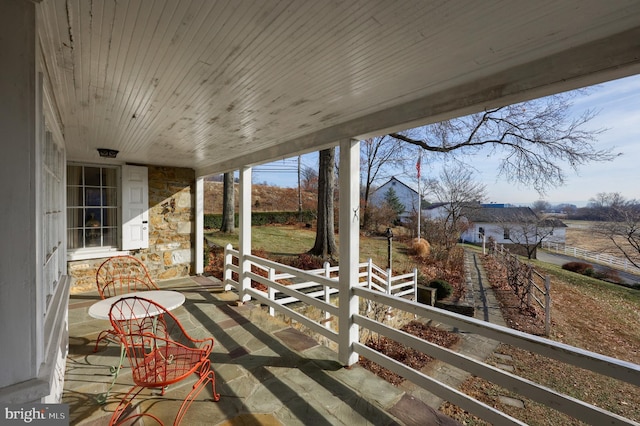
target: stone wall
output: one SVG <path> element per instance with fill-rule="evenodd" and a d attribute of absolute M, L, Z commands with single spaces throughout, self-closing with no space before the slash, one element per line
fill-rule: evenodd
<path fill-rule="evenodd" d="M 153 279 L 161 280 L 192 275 L 195 267 L 195 170 L 186 168 L 148 166 L 149 190 L 149 249 L 132 251 L 131 254 L 141 259 L 146 265 Z M 95 275 L 99 266 L 106 258 L 68 262 L 68 273 L 72 280 L 71 292 L 76 293 L 95 289 Z"/>
<path fill-rule="evenodd" d="M 161 167 L 149 167 L 149 219 L 150 225 L 148 258 L 146 262 L 152 276 L 161 279 L 166 279 L 190 275 L 194 268 L 194 258 L 195 204 L 195 173 L 193 169 Z"/>

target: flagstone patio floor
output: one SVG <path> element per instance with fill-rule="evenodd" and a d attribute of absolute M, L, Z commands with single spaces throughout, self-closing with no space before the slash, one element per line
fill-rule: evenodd
<path fill-rule="evenodd" d="M 216 339 L 210 362 L 216 374 L 216 388 L 221 397 L 218 402 L 213 402 L 210 388 L 203 391 L 190 408 L 182 423 L 188 425 L 404 425 L 457 424 L 401 388 L 397 388 L 357 365 L 345 369 L 340 363 L 336 353 L 284 322 L 269 316 L 264 309 L 249 302 L 238 306 L 235 292 L 225 292 L 219 282 L 207 277 L 188 277 L 158 282 L 160 288 L 180 291 L 186 296 L 185 304 L 173 311 L 193 337 L 212 336 Z M 89 306 L 99 300 L 97 291 L 71 295 L 69 305 L 69 351 L 66 368 L 63 403 L 69 404 L 71 425 L 106 425 L 120 399 L 133 384 L 126 360 L 104 404 L 99 402 L 100 396 L 107 391 L 113 379 L 110 368 L 118 364 L 120 353 L 119 344 L 106 342 L 94 353 L 95 340 L 100 331 L 109 328 L 108 321 L 91 318 L 88 314 Z M 184 397 L 196 379 L 195 373 L 193 379 L 170 386 L 163 397 L 156 391 L 144 391 L 135 400 L 137 411 L 154 413 L 166 424 L 171 424 Z"/>

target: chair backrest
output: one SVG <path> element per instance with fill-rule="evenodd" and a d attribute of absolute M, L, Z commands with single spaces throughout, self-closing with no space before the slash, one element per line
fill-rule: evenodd
<path fill-rule="evenodd" d="M 132 256 L 124 255 L 118 256 L 110 257 L 100 265 L 96 274 L 96 283 L 99 294 L 102 299 L 134 292 L 150 290 L 158 290 L 159 288 L 151 278 L 147 269 L 142 261 Z"/>
<path fill-rule="evenodd" d="M 134 296 L 120 299 L 112 305 L 108 316 L 126 351 L 131 367 L 134 382 L 140 386 L 155 387 L 165 386 L 174 383 L 191 374 L 198 368 L 201 363 L 206 361 L 213 347 L 213 338 L 200 340 L 191 338 L 173 314 L 160 305 L 142 297 Z"/>

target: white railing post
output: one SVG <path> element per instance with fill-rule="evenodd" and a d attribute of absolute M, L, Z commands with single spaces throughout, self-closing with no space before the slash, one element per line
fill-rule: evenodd
<path fill-rule="evenodd" d="M 232 270 L 231 268 L 233 260 L 233 255 L 231 254 L 232 246 L 231 244 L 226 244 L 224 251 L 224 266 L 223 264 L 224 272 L 224 277 L 225 291 L 229 291 L 234 287 L 230 284 L 232 280 Z"/>
<path fill-rule="evenodd" d="M 418 269 L 414 267 L 413 287 L 414 289 L 414 298 L 413 300 L 417 302 L 418 300 L 418 290 L 417 286 L 418 282 Z"/>
<path fill-rule="evenodd" d="M 373 266 L 372 258 L 369 258 L 367 264 L 367 288 L 370 289 L 372 288 L 373 272 Z"/>
<path fill-rule="evenodd" d="M 276 298 L 276 291 L 274 287 L 270 285 L 268 288 L 268 297 L 270 301 L 275 302 Z M 274 269 L 270 267 L 268 269 L 268 280 L 271 281 L 275 281 L 275 269 Z M 269 315 L 273 317 L 274 315 L 275 317 L 275 311 L 273 307 L 274 306 L 269 306 Z"/>
<path fill-rule="evenodd" d="M 386 294 L 391 295 L 392 293 L 392 273 L 391 269 L 387 269 L 386 286 Z"/>
<path fill-rule="evenodd" d="M 325 303 L 330 303 L 330 287 L 324 284 L 323 283 L 324 295 L 324 299 Z M 331 329 L 331 320 L 330 322 L 331 315 L 328 311 L 324 311 L 324 317 L 325 321 L 324 322 L 326 328 Z M 323 266 L 324 268 L 324 274 L 325 278 L 330 278 L 330 266 L 329 262 L 324 262 Z"/>

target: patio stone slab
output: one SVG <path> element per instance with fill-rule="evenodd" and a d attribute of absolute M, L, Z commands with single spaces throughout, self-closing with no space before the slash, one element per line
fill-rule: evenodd
<path fill-rule="evenodd" d="M 288 329 L 281 330 L 274 333 L 274 335 L 280 339 L 288 346 L 298 351 L 303 351 L 309 349 L 318 345 L 318 342 L 309 336 L 296 329 L 292 328 L 286 328 Z"/>

